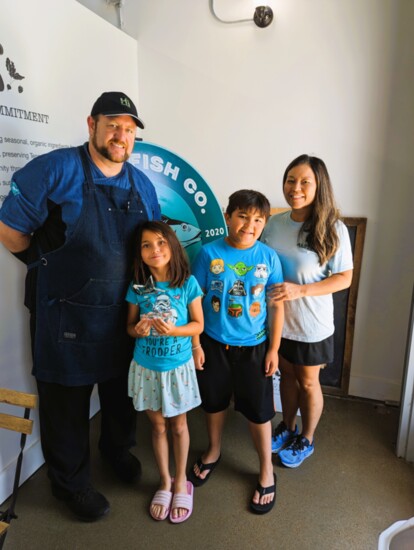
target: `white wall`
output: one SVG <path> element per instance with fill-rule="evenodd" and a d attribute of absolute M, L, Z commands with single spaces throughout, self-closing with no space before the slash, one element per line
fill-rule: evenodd
<path fill-rule="evenodd" d="M 268 29 L 258 29 L 252 22 L 225 26 L 211 16 L 208 0 L 127 0 L 123 9 L 126 32 L 137 38 L 140 72 L 140 107 L 147 123 L 146 139 L 171 149 L 190 161 L 204 176 L 224 206 L 233 190 L 249 186 L 265 192 L 274 206 L 282 206 L 281 176 L 286 166 L 296 155 L 306 152 L 322 157 L 330 170 L 338 203 L 344 215 L 368 217 L 368 223 L 358 302 L 350 387 L 351 395 L 383 400 L 399 401 L 400 397 L 411 292 L 414 271 L 413 224 L 410 210 L 414 114 L 414 75 L 412 68 L 414 41 L 410 22 L 414 21 L 414 2 L 407 0 L 268 0 L 275 13 L 275 20 Z M 252 0 L 214 0 L 221 17 L 245 17 Z M 103 7 L 103 0 L 81 0 L 117 25 L 119 20 L 115 7 Z"/>
<path fill-rule="evenodd" d="M 0 93 L 0 203 L 9 190 L 12 166 L 26 164 L 25 157 L 9 157 L 7 153 L 27 155 L 49 152 L 51 144 L 79 145 L 88 139 L 86 119 L 95 100 L 103 91 L 121 89 L 134 98 L 138 97 L 138 69 L 136 41 L 120 31 L 73 0 L 66 0 L 58 5 L 54 0 L 0 0 L 0 73 L 5 87 Z M 29 344 L 28 314 L 23 305 L 23 295 L 25 268 L 0 245 L 0 387 L 38 393 L 31 374 L 31 360 Z M 0 503 L 11 493 L 16 459 L 18 454 L 20 434 L 0 430 Z M 43 463 L 39 437 L 38 416 L 35 412 L 34 432 L 27 440 L 22 476 L 23 481 Z M 14 108 L 47 115 L 47 124 L 5 115 Z M 7 57 L 13 62 L 17 71 L 24 79 L 17 81 L 10 80 L 6 65 Z M 9 143 L 6 138 L 27 140 L 26 144 Z M 0 409 L 13 415 L 21 412 L 4 406 Z M 30 145 L 32 141 L 45 142 L 44 146 Z M 24 89 L 19 93 L 18 84 Z"/>

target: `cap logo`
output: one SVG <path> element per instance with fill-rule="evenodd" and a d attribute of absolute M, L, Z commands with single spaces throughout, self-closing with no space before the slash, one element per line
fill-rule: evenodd
<path fill-rule="evenodd" d="M 129 108 L 131 108 L 131 105 L 128 99 L 129 98 L 120 98 L 120 101 L 121 105 L 125 106 Z"/>

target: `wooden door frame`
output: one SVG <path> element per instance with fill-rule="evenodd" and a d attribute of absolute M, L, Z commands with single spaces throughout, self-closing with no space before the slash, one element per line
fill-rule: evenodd
<path fill-rule="evenodd" d="M 364 243 L 366 230 L 367 218 L 363 217 L 343 217 L 342 220 L 348 228 L 355 228 L 355 238 L 353 250 L 353 260 L 354 264 L 353 277 L 351 286 L 348 290 L 348 299 L 346 311 L 346 317 L 344 343 L 344 354 L 341 372 L 340 386 L 321 385 L 323 392 L 327 394 L 341 396 L 347 396 L 349 392 L 349 386 L 353 345 L 356 311 L 359 285 L 362 262 Z M 278 208 L 276 207 L 271 209 L 271 215 L 278 214 L 289 210 L 289 208 Z"/>

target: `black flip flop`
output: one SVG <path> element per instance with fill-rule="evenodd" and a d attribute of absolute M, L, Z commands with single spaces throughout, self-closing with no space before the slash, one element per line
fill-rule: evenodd
<path fill-rule="evenodd" d="M 274 492 L 274 497 L 272 501 L 268 503 L 264 504 L 257 504 L 252 501 L 250 503 L 250 507 L 251 511 L 257 514 L 264 514 L 269 512 L 274 506 L 276 499 L 276 474 L 274 474 L 274 485 L 265 488 L 260 485 L 262 484 L 257 483 L 256 489 L 259 493 L 259 498 L 267 494 Z"/>
<path fill-rule="evenodd" d="M 194 466 L 189 472 L 187 478 L 192 482 L 194 486 L 199 487 L 203 485 L 207 482 L 215 468 L 221 460 L 221 454 L 215 462 L 203 464 L 201 457 L 197 459 L 196 463 L 201 473 L 206 470 L 209 471 L 204 479 L 202 479 L 197 476 L 194 471 Z"/>

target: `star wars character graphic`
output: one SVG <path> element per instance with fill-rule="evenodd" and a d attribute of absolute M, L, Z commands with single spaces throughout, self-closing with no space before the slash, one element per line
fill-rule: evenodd
<path fill-rule="evenodd" d="M 211 281 L 211 286 L 210 284 L 211 291 L 215 291 L 218 292 L 223 293 L 224 285 L 223 281 L 217 280 L 213 281 Z"/>
<path fill-rule="evenodd" d="M 237 318 L 243 315 L 243 308 L 242 304 L 237 302 L 234 300 L 230 300 L 229 303 L 227 311 L 229 316 L 235 318 Z"/>
<path fill-rule="evenodd" d="M 254 268 L 254 266 L 248 266 L 243 262 L 238 262 L 234 265 L 228 264 L 226 265 L 235 272 L 237 276 L 241 277 L 245 276 L 248 272 Z"/>
<path fill-rule="evenodd" d="M 224 262 L 222 259 L 213 259 L 210 264 L 210 272 L 214 274 L 214 275 L 218 275 L 223 272 L 225 271 Z"/>
<path fill-rule="evenodd" d="M 240 280 L 236 280 L 231 288 L 228 293 L 231 295 L 238 296 L 246 296 L 247 294 L 244 286 L 244 282 Z"/>
<path fill-rule="evenodd" d="M 253 297 L 257 297 L 261 295 L 264 290 L 265 287 L 264 284 L 260 283 L 251 287 L 251 293 Z"/>
<path fill-rule="evenodd" d="M 166 319 L 168 315 L 168 320 L 175 324 L 178 316 L 177 312 L 171 305 L 171 300 L 168 294 L 159 294 L 156 298 L 153 308 L 153 312 L 158 314 L 165 319 Z"/>
<path fill-rule="evenodd" d="M 142 318 L 154 319 L 155 318 L 160 318 L 166 322 L 176 323 L 178 316 L 177 310 L 171 307 L 171 300 L 167 293 L 162 293 L 157 296 L 153 305 L 152 311 L 146 314 L 142 315 Z M 159 334 L 154 327 L 151 327 L 151 336 L 159 336 Z"/>
<path fill-rule="evenodd" d="M 251 304 L 249 309 L 249 313 L 251 317 L 256 317 L 260 314 L 261 310 L 261 303 L 256 301 Z"/>
<path fill-rule="evenodd" d="M 213 295 L 211 299 L 211 303 L 213 311 L 217 314 L 220 310 L 221 306 L 221 302 L 220 298 L 214 295 Z"/>
<path fill-rule="evenodd" d="M 266 264 L 257 264 L 256 267 L 254 274 L 255 277 L 257 278 L 264 279 L 268 279 L 269 275 L 268 270 L 268 268 Z"/>

